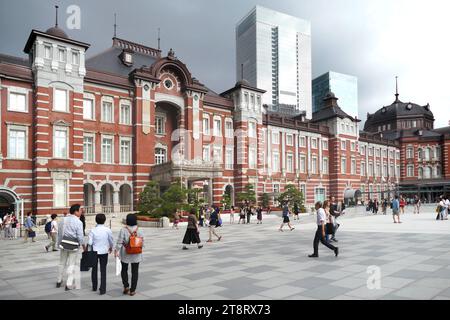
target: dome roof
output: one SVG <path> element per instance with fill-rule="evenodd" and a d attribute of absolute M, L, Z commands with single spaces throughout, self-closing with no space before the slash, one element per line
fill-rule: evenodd
<path fill-rule="evenodd" d="M 235 85 L 235 87 L 242 86 L 240 85 L 247 86 L 251 86 L 249 82 L 245 79 L 241 79 L 243 80 L 239 80 Z"/>
<path fill-rule="evenodd" d="M 44 32 L 50 35 L 58 37 L 63 38 L 69 39 L 68 35 L 61 29 L 59 27 L 55 26 L 56 27 L 52 27 L 48 29 Z"/>
<path fill-rule="evenodd" d="M 373 114 L 368 114 L 367 120 L 365 124 L 365 130 L 373 125 L 377 125 L 381 123 L 386 123 L 386 121 L 390 121 L 398 118 L 399 117 L 405 118 L 412 117 L 410 118 L 421 117 L 427 117 L 434 120 L 434 116 L 430 109 L 430 105 L 421 106 L 417 104 L 409 102 L 405 103 L 397 99 L 393 104 L 383 107 Z"/>

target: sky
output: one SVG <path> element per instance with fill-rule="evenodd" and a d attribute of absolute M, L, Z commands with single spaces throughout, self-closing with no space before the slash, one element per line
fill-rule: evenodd
<path fill-rule="evenodd" d="M 424 105 L 429 102 L 436 119 L 435 128 L 450 125 L 450 95 L 448 75 L 450 71 L 450 43 L 448 36 L 450 21 L 447 16 L 450 11 L 450 1 L 446 0 L 227 0 L 95 0 L 57 0 L 53 1 L 35 0 L 0 0 L 0 53 L 21 56 L 31 29 L 45 30 L 54 24 L 54 4 L 60 5 L 60 25 L 71 38 L 91 44 L 87 57 L 111 47 L 113 33 L 114 13 L 117 13 L 117 37 L 157 48 L 158 28 L 161 28 L 161 47 L 164 56 L 171 47 L 178 58 L 186 64 L 194 76 L 207 86 L 219 93 L 233 87 L 236 81 L 235 66 L 235 27 L 237 22 L 257 4 L 310 21 L 312 29 L 312 62 L 313 78 L 330 70 L 358 76 L 359 94 L 359 118 L 365 122 L 368 112 L 372 113 L 385 105 L 390 105 L 395 99 L 395 76 L 399 77 L 400 100 Z M 71 5 L 78 5 L 81 10 L 81 29 L 68 30 L 65 23 L 69 16 L 65 10 Z"/>

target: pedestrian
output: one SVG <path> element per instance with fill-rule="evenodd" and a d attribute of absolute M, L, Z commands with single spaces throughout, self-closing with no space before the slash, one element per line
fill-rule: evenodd
<path fill-rule="evenodd" d="M 0 213 L 0 236 L 1 238 L 1 234 L 3 233 L 3 217 Z"/>
<path fill-rule="evenodd" d="M 231 206 L 230 213 L 230 224 L 234 224 L 234 216 L 235 212 L 234 211 L 234 206 Z"/>
<path fill-rule="evenodd" d="M 414 214 L 420 214 L 421 201 L 418 195 L 416 195 L 414 199 Z"/>
<path fill-rule="evenodd" d="M 379 204 L 378 199 L 375 199 L 373 203 L 373 212 L 376 216 L 378 214 L 379 208 Z"/>
<path fill-rule="evenodd" d="M 11 240 L 12 230 L 12 216 L 8 212 L 4 217 L 3 221 L 4 231 L 4 235 L 5 239 L 7 239 Z"/>
<path fill-rule="evenodd" d="M 69 214 L 58 223 L 58 242 L 60 250 L 60 258 L 58 274 L 56 287 L 60 289 L 63 279 L 64 272 L 67 274 L 65 289 L 67 291 L 74 289 L 74 280 L 75 266 L 77 261 L 78 253 L 80 246 L 84 247 L 83 226 L 80 217 L 82 213 L 80 204 L 73 204 L 70 209 Z"/>
<path fill-rule="evenodd" d="M 405 200 L 402 195 L 401 197 L 400 195 L 399 207 L 400 205 L 400 210 L 401 214 L 404 214 L 405 212 L 406 201 Z"/>
<path fill-rule="evenodd" d="M 394 223 L 401 223 L 400 220 L 400 204 L 398 195 L 397 194 L 392 202 L 392 211 Z M 396 219 L 397 217 L 397 221 Z"/>
<path fill-rule="evenodd" d="M 245 207 L 241 207 L 240 214 L 240 216 L 238 224 L 242 223 L 240 222 L 242 221 L 244 225 L 245 223 L 246 210 Z"/>
<path fill-rule="evenodd" d="M 440 196 L 439 202 L 436 210 L 438 213 L 436 220 L 444 220 L 446 208 L 445 202 L 446 204 L 446 200 L 444 196 Z"/>
<path fill-rule="evenodd" d="M 279 231 L 283 232 L 283 228 L 285 224 L 288 224 L 288 226 L 290 229 L 290 231 L 293 231 L 295 228 L 291 226 L 289 216 L 290 212 L 287 204 L 286 203 L 283 207 L 283 214 L 282 212 L 283 221 L 281 225 L 280 226 Z"/>
<path fill-rule="evenodd" d="M 260 205 L 257 210 L 257 222 L 258 220 L 257 224 L 262 224 L 262 208 Z"/>
<path fill-rule="evenodd" d="M 218 227 L 219 223 L 219 218 L 218 213 L 215 209 L 211 214 L 209 226 L 209 238 L 207 242 L 210 243 L 212 242 L 212 235 L 216 236 L 219 242 L 222 238 L 222 236 L 221 235 L 217 233 L 216 228 Z"/>
<path fill-rule="evenodd" d="M 136 293 L 137 284 L 138 280 L 139 264 L 143 261 L 142 250 L 144 242 L 143 234 L 139 229 L 137 225 L 137 216 L 134 214 L 128 214 L 126 218 L 126 226 L 120 230 L 116 246 L 115 256 L 120 258 L 122 267 L 121 276 L 124 289 L 122 294 L 128 294 L 133 297 Z M 132 238 L 141 243 L 141 250 L 135 250 L 142 253 L 132 253 L 130 240 Z M 131 263 L 131 288 L 128 279 L 128 267 Z"/>
<path fill-rule="evenodd" d="M 178 226 L 181 216 L 179 210 L 177 210 L 174 217 L 174 222 L 172 228 L 176 228 L 177 230 L 179 229 Z"/>
<path fill-rule="evenodd" d="M 200 207 L 199 214 L 199 226 L 203 227 L 204 225 L 204 208 L 202 207 Z"/>
<path fill-rule="evenodd" d="M 207 207 L 205 213 L 205 226 L 208 227 L 210 223 L 211 215 L 211 211 L 209 207 Z"/>
<path fill-rule="evenodd" d="M 388 203 L 386 198 L 385 197 L 382 201 L 382 214 L 385 215 L 386 215 L 387 211 L 387 209 Z"/>
<path fill-rule="evenodd" d="M 319 242 L 328 248 L 334 251 L 336 257 L 338 257 L 339 252 L 339 248 L 332 245 L 325 240 L 326 230 L 325 231 L 326 223 L 326 213 L 323 207 L 320 201 L 315 204 L 315 208 L 317 212 L 317 228 L 314 239 L 313 243 L 313 247 L 314 253 L 308 257 L 312 258 L 319 258 L 318 250 Z"/>
<path fill-rule="evenodd" d="M 294 220 L 299 220 L 299 214 L 300 212 L 299 207 L 297 203 L 294 203 L 293 212 L 294 210 Z"/>
<path fill-rule="evenodd" d="M 448 220 L 448 215 L 450 207 L 450 202 L 449 197 L 447 194 L 444 198 L 445 212 L 444 220 Z"/>
<path fill-rule="evenodd" d="M 57 214 L 52 214 L 51 217 L 51 221 L 46 224 L 45 229 L 46 227 L 46 233 L 48 230 L 48 234 L 51 240 L 49 244 L 45 246 L 46 251 L 48 252 L 50 247 L 52 247 L 52 251 L 58 251 L 56 248 L 58 231 Z M 48 229 L 48 223 L 50 227 Z"/>
<path fill-rule="evenodd" d="M 33 227 L 35 227 L 35 223 L 33 221 L 31 217 L 32 212 L 28 212 L 27 215 L 27 217 L 24 224 L 25 230 L 25 237 L 24 242 L 27 243 L 29 237 L 32 238 L 32 242 L 36 242 L 35 238 L 36 236 L 36 234 L 34 230 L 33 231 Z"/>
<path fill-rule="evenodd" d="M 17 237 L 17 228 L 18 220 L 14 212 L 11 217 L 11 239 L 16 239 Z"/>
<path fill-rule="evenodd" d="M 340 204 L 337 203 L 334 196 L 331 198 L 330 211 L 330 219 L 333 224 L 333 231 L 331 239 L 331 241 L 338 242 L 338 241 L 335 237 L 336 232 L 340 225 L 341 224 L 337 223 L 337 219 L 342 213 L 345 209 L 345 205 L 341 202 Z M 327 239 L 328 241 L 328 236 Z"/>
<path fill-rule="evenodd" d="M 83 234 L 83 236 L 86 236 L 85 232 L 86 224 L 85 217 L 84 213 L 82 213 L 79 220 L 82 222 Z"/>
<path fill-rule="evenodd" d="M 202 249 L 203 245 L 201 245 L 200 235 L 199 237 L 200 232 L 198 226 L 198 222 L 196 217 L 196 213 L 195 209 L 191 209 L 190 213 L 188 217 L 188 224 L 185 235 L 182 242 L 183 244 L 183 250 L 188 250 L 187 244 L 188 245 L 193 244 L 197 244 L 198 249 Z"/>
<path fill-rule="evenodd" d="M 97 291 L 98 285 L 98 263 L 100 266 L 100 281 L 99 294 L 103 296 L 106 292 L 106 279 L 108 258 L 108 254 L 111 254 L 114 246 L 113 237 L 111 229 L 105 226 L 106 218 L 105 214 L 97 214 L 95 218 L 96 223 L 96 227 L 91 230 L 89 234 L 88 244 L 92 249 L 93 251 L 97 252 L 97 262 L 92 268 L 91 274 L 92 286 L 92 291 Z M 87 246 L 86 250 L 89 250 Z"/>
<path fill-rule="evenodd" d="M 253 207 L 247 207 L 246 211 L 247 223 L 248 224 L 252 223 L 251 222 L 251 217 L 253 213 L 252 214 Z"/>

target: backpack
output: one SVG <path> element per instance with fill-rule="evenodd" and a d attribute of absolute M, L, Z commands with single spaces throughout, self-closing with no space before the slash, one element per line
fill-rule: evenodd
<path fill-rule="evenodd" d="M 52 230 L 52 221 L 50 221 L 46 223 L 45 226 L 45 231 L 46 233 L 50 233 Z"/>
<path fill-rule="evenodd" d="M 138 237 L 137 234 L 138 227 L 133 233 L 127 226 L 126 228 L 130 234 L 129 240 L 128 244 L 125 245 L 126 253 L 129 254 L 140 254 L 142 253 L 143 241 L 143 237 Z"/>

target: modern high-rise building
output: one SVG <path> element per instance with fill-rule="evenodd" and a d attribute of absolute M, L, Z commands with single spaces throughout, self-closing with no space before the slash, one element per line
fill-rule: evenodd
<path fill-rule="evenodd" d="M 263 103 L 270 106 L 269 111 L 287 111 L 292 110 L 293 115 L 305 111 L 307 119 L 312 117 L 311 60 L 311 27 L 310 22 L 282 13 L 259 6 L 256 6 L 236 25 L 236 72 L 237 80 L 244 78 L 252 85 L 267 91 L 263 98 Z"/>
<path fill-rule="evenodd" d="M 339 104 L 342 110 L 343 110 L 352 117 L 358 117 L 358 81 L 357 77 L 340 73 L 330 71 L 318 77 L 312 81 L 312 95 L 313 107 L 312 109 L 313 113 L 325 108 L 324 99 L 331 90 L 339 99 Z"/>

